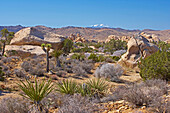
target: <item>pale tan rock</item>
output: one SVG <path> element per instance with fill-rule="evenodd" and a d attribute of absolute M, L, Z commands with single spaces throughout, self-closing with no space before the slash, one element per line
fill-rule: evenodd
<path fill-rule="evenodd" d="M 151 34 L 145 34 L 147 33 L 144 32 L 140 33 L 140 35 L 147 39 L 149 42 L 159 42 L 160 40 L 155 34 L 149 35 Z"/>
<path fill-rule="evenodd" d="M 14 56 L 12 54 L 7 52 L 8 51 L 16 51 L 16 53 L 14 53 L 14 55 L 19 56 L 23 58 L 30 57 L 28 56 L 41 55 L 45 55 L 45 53 L 40 46 L 26 45 L 6 45 L 6 52 L 8 56 Z M 49 51 L 51 52 L 54 50 L 52 49 Z"/>
<path fill-rule="evenodd" d="M 65 39 L 65 37 L 51 32 L 47 32 L 42 30 L 39 30 L 33 27 L 30 27 L 22 29 L 16 33 L 15 34 L 13 39 L 12 39 L 10 44 L 13 45 L 32 45 L 41 46 L 42 43 L 48 43 L 52 45 L 52 48 L 56 49 L 61 48 L 61 45 L 62 43 Z"/>

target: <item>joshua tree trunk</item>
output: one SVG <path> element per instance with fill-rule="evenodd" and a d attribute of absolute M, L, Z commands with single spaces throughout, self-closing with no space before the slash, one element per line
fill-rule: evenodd
<path fill-rule="evenodd" d="M 46 72 L 49 72 L 49 53 L 50 52 L 46 51 L 46 62 L 47 60 L 46 68 Z"/>
<path fill-rule="evenodd" d="M 2 54 L 2 56 L 4 56 L 5 50 L 5 45 L 6 45 L 4 41 L 3 45 Z"/>

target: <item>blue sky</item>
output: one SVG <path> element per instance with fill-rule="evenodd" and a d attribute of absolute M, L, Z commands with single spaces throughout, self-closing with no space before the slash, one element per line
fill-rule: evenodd
<path fill-rule="evenodd" d="M 87 27 L 91 25 L 98 24 L 104 24 L 116 28 L 118 27 L 128 29 L 152 29 L 159 30 L 170 29 L 170 0 L 0 0 L 0 9 L 1 13 L 0 20 L 0 26 L 5 25 L 17 25 L 19 24 L 24 26 L 28 26 L 43 25 L 51 27 L 77 26 Z"/>

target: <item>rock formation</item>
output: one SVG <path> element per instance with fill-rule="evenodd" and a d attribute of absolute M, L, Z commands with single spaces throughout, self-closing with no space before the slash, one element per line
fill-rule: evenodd
<path fill-rule="evenodd" d="M 86 40 L 83 36 L 78 33 L 76 35 L 72 34 L 69 35 L 71 36 L 67 37 L 74 42 L 79 42 L 84 43 L 82 42 L 87 42 L 89 40 Z"/>
<path fill-rule="evenodd" d="M 146 32 L 141 32 L 140 35 L 144 37 L 150 42 L 159 42 L 160 40 L 157 36 L 153 34 L 151 35 L 144 33 Z"/>
<path fill-rule="evenodd" d="M 13 39 L 12 39 L 10 44 L 13 45 L 32 45 L 41 46 L 42 43 L 47 43 L 51 44 L 53 49 L 56 49 L 60 47 L 61 42 L 63 42 L 65 38 L 65 37 L 62 36 L 54 33 L 43 31 L 37 30 L 36 28 L 32 27 L 27 27 L 29 28 L 25 28 L 21 30 L 16 33 L 15 34 Z"/>
<path fill-rule="evenodd" d="M 128 42 L 129 41 L 131 37 L 129 36 L 119 36 L 113 35 L 109 35 L 105 42 L 107 43 L 108 42 L 112 39 L 116 40 L 120 40 Z M 152 34 L 152 35 L 144 33 L 146 32 L 141 32 L 140 35 L 147 39 L 149 42 L 159 42 L 160 40 L 156 35 Z"/>
<path fill-rule="evenodd" d="M 105 42 L 106 43 L 110 41 L 112 39 L 116 40 L 120 40 L 128 42 L 128 41 L 130 38 L 130 36 L 119 36 L 113 35 L 109 35 Z"/>
<path fill-rule="evenodd" d="M 119 63 L 128 67 L 133 68 L 137 66 L 137 64 L 141 57 L 144 58 L 145 58 L 149 56 L 159 50 L 159 48 L 152 43 L 151 43 L 144 37 L 140 35 L 141 36 L 136 37 L 138 38 L 133 38 L 133 37 L 128 41 L 127 46 L 128 47 L 127 51 L 123 56 L 122 54 L 120 61 L 119 59 Z"/>
<path fill-rule="evenodd" d="M 9 50 L 21 51 L 26 54 L 28 53 L 30 54 L 34 54 L 38 55 L 45 54 L 42 50 L 40 46 L 41 46 L 42 43 L 47 43 L 51 44 L 53 49 L 58 49 L 62 47 L 62 42 L 64 41 L 65 37 L 62 36 L 54 33 L 49 32 L 42 30 L 37 30 L 37 29 L 33 27 L 30 27 L 22 29 L 21 30 L 16 33 L 15 33 L 14 37 L 11 41 L 10 45 L 6 46 L 6 50 L 8 51 Z"/>

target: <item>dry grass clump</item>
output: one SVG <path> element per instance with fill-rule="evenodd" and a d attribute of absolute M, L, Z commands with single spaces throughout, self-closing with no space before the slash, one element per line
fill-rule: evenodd
<path fill-rule="evenodd" d="M 79 94 L 74 94 L 76 95 L 65 95 L 65 99 L 64 99 L 62 104 L 60 108 L 59 109 L 58 113 L 91 113 L 95 112 L 100 113 L 100 109 L 104 109 L 101 107 L 101 108 L 93 103 L 93 102 L 89 100 L 91 99 L 87 97 L 83 97 Z"/>
<path fill-rule="evenodd" d="M 8 98 L 3 98 L 0 102 L 0 112 L 3 113 L 28 113 L 29 109 L 29 105 L 30 105 L 28 101 L 24 101 L 23 99 L 18 98 L 6 97 Z"/>

